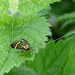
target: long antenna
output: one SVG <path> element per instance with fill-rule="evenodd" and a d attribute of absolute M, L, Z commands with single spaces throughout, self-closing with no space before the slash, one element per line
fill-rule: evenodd
<path fill-rule="evenodd" d="M 49 44 L 55 41 L 59 40 L 72 34 L 75 34 L 75 32 L 71 32 L 73 33 L 70 33 L 61 37 L 54 40 L 50 42 L 49 42 L 45 44 Z M 35 45 L 33 48 L 36 47 Z"/>
<path fill-rule="evenodd" d="M 47 44 L 51 43 L 55 41 L 59 40 L 72 34 L 75 34 L 75 32 L 71 32 L 73 33 L 68 34 L 56 39 L 55 40 L 48 43 Z"/>
<path fill-rule="evenodd" d="M 13 18 L 12 27 L 12 41 L 13 39 L 13 27 L 15 19 L 15 17 Z"/>

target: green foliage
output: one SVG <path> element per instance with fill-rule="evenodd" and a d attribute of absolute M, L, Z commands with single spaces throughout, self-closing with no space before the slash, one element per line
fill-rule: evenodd
<path fill-rule="evenodd" d="M 53 39 L 57 39 L 62 36 L 63 36 L 68 32 L 75 29 L 75 20 L 74 22 L 75 16 L 75 4 L 74 0 L 61 0 L 61 2 L 57 2 L 53 4 L 51 4 L 51 12 L 50 10 L 51 15 L 50 13 L 51 19 L 49 20 L 52 25 L 52 30 L 53 36 L 52 34 Z"/>
<path fill-rule="evenodd" d="M 75 12 L 70 12 L 72 13 L 68 13 L 59 17 L 58 20 L 58 22 L 64 22 L 65 20 L 65 23 L 61 25 L 61 29 L 65 31 L 69 31 L 73 29 L 75 25 Z"/>
<path fill-rule="evenodd" d="M 45 9 L 39 12 L 39 16 L 42 17 L 46 18 L 47 19 L 51 18 L 50 17 L 50 12 L 51 8 L 50 7 L 47 9 Z"/>
<path fill-rule="evenodd" d="M 73 0 L 61 0 L 61 2 L 57 2 L 53 4 L 51 4 L 51 9 L 52 7 L 51 11 L 52 13 L 58 16 L 65 15 L 63 14 L 68 13 L 74 11 L 75 11 L 75 4 Z"/>
<path fill-rule="evenodd" d="M 19 17 L 15 19 L 15 21 L 13 25 L 13 29 L 12 30 L 12 26 L 11 22 L 12 18 L 10 19 L 9 15 L 8 18 L 9 23 L 8 21 L 9 24 L 6 24 L 9 26 L 3 25 L 6 26 L 2 29 L 0 29 L 0 37 L 1 35 L 0 40 L 0 45 L 1 43 L 0 50 L 0 69 L 1 67 L 0 75 L 5 71 L 6 72 L 11 68 L 14 66 L 18 66 L 19 65 L 23 62 L 25 62 L 21 60 L 23 59 L 21 58 L 24 56 L 20 53 L 22 52 L 18 53 L 11 48 L 10 45 L 11 43 L 17 40 L 20 40 L 20 38 L 23 38 L 27 40 L 34 51 L 35 50 L 37 52 L 38 52 L 36 48 L 43 47 L 45 47 L 45 45 L 44 41 L 48 39 L 44 36 L 47 35 L 48 35 L 51 33 L 47 30 L 49 30 L 48 28 L 49 24 L 44 21 L 46 20 L 42 18 L 35 16 L 37 17 L 31 17 L 31 18 L 27 23 L 26 20 L 23 18 L 28 18 L 23 16 L 25 15 L 22 16 L 24 17 L 20 16 Z M 28 57 L 25 53 L 25 58 L 31 58 L 31 55 L 29 56 Z M 40 38 L 43 36 L 43 37 L 41 40 Z M 28 56 L 29 54 L 31 52 L 28 52 Z M 4 23 L 1 25 L 5 24 L 7 23 Z M 3 18 L 6 16 L 4 15 L 5 16 L 1 18 Z M 16 59 L 19 58 L 18 60 Z M 9 69 L 8 67 L 9 65 Z M 38 42 L 39 41 L 41 42 Z"/>
<path fill-rule="evenodd" d="M 75 12 L 70 12 L 72 13 L 68 13 L 59 17 L 58 20 L 58 22 L 64 21 L 72 19 L 75 19 Z"/>
<path fill-rule="evenodd" d="M 4 13 L 4 12 L 9 10 L 9 0 L 0 0 L 0 14 Z"/>
<path fill-rule="evenodd" d="M 74 45 L 75 47 L 75 41 L 74 43 L 75 39 L 73 38 L 68 40 L 63 41 L 65 40 L 60 40 L 59 42 L 55 44 L 52 39 L 50 42 L 51 43 L 48 43 L 45 49 L 40 49 L 39 54 L 36 54 L 35 59 L 32 61 L 25 61 L 25 63 L 18 68 L 14 68 L 7 74 L 4 75 L 15 75 L 13 74 L 18 75 L 16 74 L 21 75 L 72 75 L 72 74 L 74 75 L 75 73 L 75 66 L 74 68 L 75 64 L 74 65 L 75 61 L 74 58 L 75 60 L 75 49 Z"/>
<path fill-rule="evenodd" d="M 44 48 L 45 46 L 45 42 L 43 41 L 47 41 L 47 37 L 45 36 L 51 35 L 50 29 L 48 27 L 50 26 L 49 23 L 46 22 L 47 20 L 43 18 L 38 16 L 36 13 L 37 12 L 41 10 L 43 10 L 43 8 L 47 8 L 48 6 L 49 1 L 50 3 L 52 3 L 60 0 L 50 0 L 52 1 L 47 0 L 45 1 L 43 0 L 42 2 L 40 1 L 31 0 L 29 3 L 29 1 L 19 0 L 20 1 L 16 0 L 0 0 L 0 75 L 3 75 L 4 73 L 8 73 L 10 70 L 11 69 L 15 66 L 17 66 L 17 67 L 25 61 L 25 59 L 30 60 L 32 60 L 36 52 L 37 54 L 39 50 L 39 48 Z M 12 49 L 10 46 L 11 43 L 15 41 L 20 40 L 22 38 L 28 41 L 30 45 L 31 49 L 31 51 L 29 51 L 23 54 L 19 49 Z"/>
<path fill-rule="evenodd" d="M 75 19 L 72 19 L 67 21 L 62 25 L 61 29 L 64 29 L 71 28 L 71 25 L 72 27 L 75 23 Z"/>
<path fill-rule="evenodd" d="M 29 15 L 29 14 L 36 14 L 38 11 L 41 11 L 42 9 L 45 9 L 49 7 L 49 3 L 57 2 L 61 0 L 31 0 L 31 1 L 28 1 L 28 0 L 25 1 L 25 0 L 20 0 L 20 3 L 19 3 L 19 9 L 21 13 L 25 13 L 25 15 Z M 29 8 L 29 9 L 28 8 Z M 28 10 L 27 10 L 28 9 Z"/>

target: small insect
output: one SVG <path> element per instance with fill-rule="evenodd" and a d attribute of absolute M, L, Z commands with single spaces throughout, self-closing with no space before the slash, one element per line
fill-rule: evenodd
<path fill-rule="evenodd" d="M 11 47 L 15 49 L 21 49 L 25 51 L 29 51 L 30 49 L 29 43 L 24 39 L 20 40 L 22 41 L 16 41 L 12 43 L 11 42 Z"/>

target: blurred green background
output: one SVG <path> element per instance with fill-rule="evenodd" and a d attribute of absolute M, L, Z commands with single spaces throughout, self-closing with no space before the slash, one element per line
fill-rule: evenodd
<path fill-rule="evenodd" d="M 45 10 L 45 15 L 43 15 L 44 17 L 48 19 L 48 22 L 53 26 L 51 27 L 50 27 L 52 31 L 52 36 L 53 39 L 57 39 L 61 37 L 71 33 L 70 37 L 71 36 L 75 34 L 75 0 L 61 0 L 61 2 L 57 2 L 52 4 L 50 4 L 50 8 Z M 48 35 L 49 39 L 52 37 L 49 36 Z M 69 38 L 69 35 L 68 36 Z"/>

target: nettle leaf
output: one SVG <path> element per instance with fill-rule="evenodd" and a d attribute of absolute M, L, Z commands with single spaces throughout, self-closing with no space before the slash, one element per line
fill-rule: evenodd
<path fill-rule="evenodd" d="M 18 0 L 20 1 L 16 0 L 3 0 L 3 1 L 1 0 L 0 3 L 1 3 L 0 7 L 1 5 L 0 16 L 0 75 L 3 75 L 4 73 L 8 73 L 10 70 L 11 69 L 15 66 L 17 66 L 17 67 L 25 61 L 25 59 L 30 60 L 32 60 L 36 52 L 37 54 L 39 50 L 39 48 L 44 48 L 45 46 L 45 41 L 47 41 L 47 37 L 45 36 L 51 35 L 50 29 L 48 27 L 51 25 L 45 21 L 47 20 L 43 18 L 38 16 L 39 15 L 35 15 L 33 14 L 40 10 L 44 8 L 44 7 L 48 7 L 48 4 L 45 4 L 49 2 L 49 0 L 41 2 L 40 7 L 39 5 L 40 1 L 34 1 L 32 0 L 28 5 L 28 1 Z M 24 39 L 27 40 L 30 45 L 31 49 L 31 51 L 28 51 L 24 53 L 21 53 L 24 51 L 17 49 L 12 49 L 10 45 L 11 43 L 15 41 L 20 40 L 20 39 Z M 52 0 L 54 1 L 50 1 L 53 2 L 58 1 L 60 0 Z M 34 9 L 36 10 L 33 11 L 33 10 Z M 29 5 L 30 5 L 32 6 L 28 6 Z M 32 14 L 34 15 L 29 15 Z M 33 8 L 32 10 L 32 8 L 33 6 Z"/>
<path fill-rule="evenodd" d="M 10 45 L 11 43 L 17 40 L 20 40 L 21 38 L 26 39 L 29 43 L 33 51 L 34 49 L 37 53 L 38 51 L 38 49 L 36 49 L 40 47 L 44 48 L 45 46 L 45 42 L 43 42 L 47 40 L 47 39 L 45 35 L 50 35 L 49 29 L 48 26 L 51 26 L 49 24 L 44 21 L 47 21 L 43 18 L 41 18 L 37 16 L 33 17 L 33 15 L 29 20 L 29 21 L 24 20 L 26 19 L 31 16 L 27 16 L 27 17 L 23 15 L 18 17 L 19 18 L 16 18 L 13 24 L 13 20 L 8 14 L 7 18 L 8 17 L 6 21 L 3 23 L 2 22 L 2 26 L 5 26 L 1 29 L 0 30 L 0 37 L 1 35 L 0 40 L 0 70 L 1 68 L 0 73 L 0 75 L 1 75 L 5 72 L 3 71 L 8 72 L 13 66 L 17 66 L 19 65 L 23 62 L 25 61 L 22 61 L 22 58 L 23 56 L 21 52 L 17 52 L 16 50 L 11 48 Z M 26 58 L 29 59 L 32 57 L 32 51 L 28 51 L 30 52 L 26 52 L 25 55 L 25 60 Z M 5 15 L 3 15 L 2 18 L 3 20 L 5 17 Z M 6 23 L 8 22 L 9 24 Z"/>
<path fill-rule="evenodd" d="M 50 7 L 47 9 L 45 9 L 39 12 L 39 16 L 42 17 L 46 18 L 47 19 L 51 18 L 50 17 L 50 12 L 51 8 Z"/>
<path fill-rule="evenodd" d="M 45 9 L 49 7 L 49 3 L 51 4 L 51 3 L 53 3 L 53 2 L 59 2 L 60 0 L 38 0 L 36 1 L 36 0 L 30 0 L 29 2 L 28 0 L 0 0 L 0 14 L 1 12 L 3 13 L 6 12 L 10 10 L 11 11 L 11 8 L 14 12 L 15 10 L 19 10 L 21 13 L 25 13 L 25 15 L 33 14 L 34 15 L 34 12 L 36 14 L 38 11 L 41 11 L 42 9 Z M 19 6 L 17 7 L 17 5 Z M 10 8 L 9 8 L 10 5 Z M 9 4 L 10 3 L 10 4 Z M 18 9 L 17 9 L 18 8 Z"/>
<path fill-rule="evenodd" d="M 9 0 L 0 0 L 0 14 L 5 12 L 6 11 L 10 10 L 9 9 Z"/>
<path fill-rule="evenodd" d="M 74 37 L 73 39 L 65 40 L 66 41 L 60 40 L 56 45 L 53 41 L 49 41 L 53 43 L 46 44 L 48 45 L 46 47 L 43 51 L 43 49 L 40 49 L 39 54 L 36 54 L 35 59 L 32 61 L 27 61 L 22 65 L 18 68 L 14 68 L 7 74 L 4 75 L 15 75 L 13 74 L 18 75 L 16 74 L 21 75 L 72 75 L 72 74 L 74 75 L 75 73 L 75 59 L 74 61 L 75 57 L 75 42 Z"/>
<path fill-rule="evenodd" d="M 21 13 L 25 13 L 25 15 L 28 15 L 28 14 L 36 14 L 38 11 L 41 11 L 42 9 L 45 9 L 49 7 L 49 3 L 57 2 L 61 0 L 29 0 L 29 1 L 28 0 L 19 0 L 20 3 L 19 3 L 19 8 L 18 9 L 20 10 Z M 29 9 L 28 8 L 29 8 Z M 28 10 L 27 9 L 28 9 Z"/>

